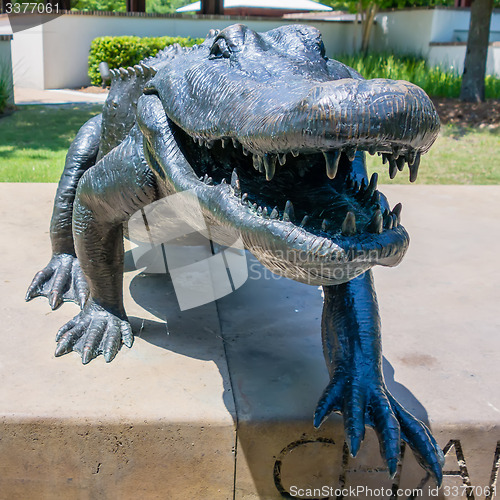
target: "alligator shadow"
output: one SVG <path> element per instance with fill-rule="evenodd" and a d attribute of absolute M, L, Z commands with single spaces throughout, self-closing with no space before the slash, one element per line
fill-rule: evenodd
<path fill-rule="evenodd" d="M 317 459 L 310 459 L 310 449 L 304 456 L 311 461 L 311 466 L 300 465 L 299 470 L 323 479 L 329 476 L 328 484 L 334 486 L 346 471 L 346 463 L 342 419 L 334 414 L 318 431 L 313 429 L 311 415 L 322 390 L 329 380 L 321 349 L 320 332 L 322 297 L 317 288 L 282 279 L 270 278 L 270 273 L 250 256 L 249 261 L 249 279 L 241 288 L 216 302 L 181 312 L 177 302 L 172 282 L 168 275 L 136 275 L 130 285 L 130 293 L 136 303 L 160 320 L 167 322 L 167 328 L 154 321 L 131 318 L 133 326 L 143 340 L 182 355 L 215 363 L 223 380 L 223 402 L 237 425 L 236 498 L 257 491 L 260 498 L 280 498 L 278 490 L 289 491 L 292 476 L 297 473 L 291 460 L 282 454 L 298 443 L 320 443 Z M 384 357 L 383 368 L 388 388 L 405 407 L 429 426 L 428 415 L 424 407 L 406 387 L 396 381 L 393 366 Z M 378 445 L 373 440 L 364 447 L 370 449 L 368 463 L 378 454 Z M 387 474 L 380 474 L 372 479 L 376 487 L 378 479 L 387 484 Z M 224 356 L 220 356 L 220 342 L 224 344 Z M 130 267 L 130 255 L 126 255 L 126 263 Z M 295 450 L 298 458 L 304 450 Z M 327 467 L 321 463 L 331 459 Z M 419 477 L 412 486 L 418 486 Z"/>

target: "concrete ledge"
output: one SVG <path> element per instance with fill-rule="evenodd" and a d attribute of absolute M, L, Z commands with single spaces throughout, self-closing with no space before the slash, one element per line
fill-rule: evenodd
<path fill-rule="evenodd" d="M 55 185 L 0 184 L 1 273 L 0 312 L 3 322 L 0 361 L 0 498 L 153 499 L 279 499 L 293 487 L 384 488 L 380 495 L 349 489 L 344 498 L 412 498 L 386 491 L 423 488 L 414 498 L 488 498 L 483 488 L 496 485 L 500 460 L 499 319 L 498 310 L 500 271 L 497 264 L 500 186 L 382 186 L 392 203 L 404 202 L 403 221 L 413 240 L 404 262 L 396 269 L 377 269 L 375 275 L 382 318 L 386 381 L 392 393 L 412 412 L 428 423 L 447 455 L 443 488 L 438 493 L 408 448 L 395 481 L 389 479 L 379 456 L 377 438 L 370 431 L 356 460 L 345 453 L 341 418 L 333 416 L 317 431 L 312 428 L 312 411 L 328 379 L 320 344 L 321 295 L 317 289 L 282 279 L 275 279 L 251 259 L 247 284 L 216 303 L 180 313 L 166 277 L 126 274 L 127 308 L 138 336 L 132 350 L 123 349 L 109 366 L 101 358 L 84 367 L 76 354 L 53 359 L 55 331 L 78 310 L 69 303 L 53 313 L 42 298 L 25 305 L 23 298 L 28 282 L 49 258 L 48 227 Z"/>

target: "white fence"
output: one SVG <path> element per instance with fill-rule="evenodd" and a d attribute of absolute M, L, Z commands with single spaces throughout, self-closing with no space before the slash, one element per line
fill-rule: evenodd
<path fill-rule="evenodd" d="M 10 93 L 9 104 L 13 104 L 14 100 L 13 89 L 12 66 L 11 51 L 11 45 L 12 35 L 4 35 L 0 34 L 0 77 L 5 78 L 7 82 L 10 87 L 11 92 Z"/>
<path fill-rule="evenodd" d="M 16 86 L 34 88 L 53 88 L 78 87 L 88 84 L 87 67 L 88 53 L 91 41 L 98 36 L 115 35 L 204 37 L 211 28 L 221 28 L 240 22 L 258 31 L 265 31 L 284 24 L 305 23 L 315 26 L 322 32 L 328 56 L 354 51 L 354 39 L 359 40 L 359 27 L 351 21 L 317 20 L 297 20 L 273 18 L 240 18 L 224 16 L 162 16 L 115 14 L 93 15 L 82 13 L 69 13 L 42 25 L 15 34 L 12 46 L 14 81 Z M 465 54 L 465 45 L 443 46 L 434 43 L 459 42 L 467 35 L 469 20 L 469 9 L 436 8 L 432 9 L 414 9 L 379 13 L 371 40 L 373 49 L 419 54 L 428 57 L 433 64 L 460 66 L 461 51 Z M 500 64 L 497 46 L 491 46 L 488 61 L 488 72 L 500 74 Z M 494 11 L 491 29 L 493 40 L 500 39 L 500 11 Z"/>

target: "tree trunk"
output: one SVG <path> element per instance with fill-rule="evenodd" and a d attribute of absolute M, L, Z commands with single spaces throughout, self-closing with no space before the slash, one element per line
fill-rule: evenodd
<path fill-rule="evenodd" d="M 472 0 L 471 7 L 471 13 L 469 30 L 462 82 L 460 96 L 460 100 L 471 102 L 481 102 L 485 100 L 485 79 L 490 27 L 493 5 L 493 0 Z"/>
<path fill-rule="evenodd" d="M 224 11 L 223 0 L 201 0 L 201 14 L 214 15 L 222 15 Z"/>

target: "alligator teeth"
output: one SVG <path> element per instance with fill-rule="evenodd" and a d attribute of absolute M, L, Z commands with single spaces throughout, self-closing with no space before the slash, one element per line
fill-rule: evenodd
<path fill-rule="evenodd" d="M 252 207 L 256 212 L 258 208 L 257 203 L 253 203 Z"/>
<path fill-rule="evenodd" d="M 398 227 L 399 223 L 398 224 L 397 216 L 395 214 L 391 214 L 391 216 L 393 224 L 393 228 L 394 228 Z"/>
<path fill-rule="evenodd" d="M 376 150 L 376 146 L 370 146 L 368 150 L 369 154 L 373 156 L 374 154 L 375 156 Z"/>
<path fill-rule="evenodd" d="M 260 216 L 263 214 L 263 210 L 261 206 L 260 205 L 257 209 L 257 215 L 261 215 Z"/>
<path fill-rule="evenodd" d="M 205 174 L 204 179 L 203 177 L 203 182 L 208 185 L 211 185 L 213 180 L 210 176 L 207 175 L 209 174 Z"/>
<path fill-rule="evenodd" d="M 327 232 L 330 227 L 330 221 L 329 221 L 326 219 L 325 218 L 322 222 L 321 229 L 322 227 L 322 231 Z"/>
<path fill-rule="evenodd" d="M 274 177 L 276 165 L 277 158 L 276 155 L 266 154 L 263 158 L 263 164 L 265 169 L 266 175 L 266 180 L 269 181 Z"/>
<path fill-rule="evenodd" d="M 119 68 L 120 76 L 123 79 L 127 77 L 128 77 L 128 71 L 123 68 Z"/>
<path fill-rule="evenodd" d="M 284 166 L 286 162 L 286 153 L 282 153 L 284 154 L 279 154 L 278 157 L 279 164 L 282 166 Z"/>
<path fill-rule="evenodd" d="M 227 145 L 227 139 L 222 138 L 221 141 L 222 148 L 225 149 Z"/>
<path fill-rule="evenodd" d="M 247 204 L 248 198 L 248 193 L 244 193 L 242 196 L 241 200 L 242 204 Z"/>
<path fill-rule="evenodd" d="M 409 166 L 410 172 L 409 180 L 412 182 L 416 181 L 418 174 L 418 170 L 420 162 L 421 155 L 418 153 L 415 158 L 414 163 Z"/>
<path fill-rule="evenodd" d="M 294 208 L 292 203 L 289 199 L 286 203 L 284 210 L 283 219 L 284 222 L 293 222 L 295 221 L 295 217 Z"/>
<path fill-rule="evenodd" d="M 278 219 L 279 215 L 279 212 L 277 207 L 274 207 L 270 215 L 270 219 Z"/>
<path fill-rule="evenodd" d="M 234 169 L 231 176 L 231 185 L 234 191 L 234 194 L 238 196 L 241 194 L 241 188 L 239 179 L 237 173 L 236 169 Z"/>
<path fill-rule="evenodd" d="M 367 196 L 370 197 L 374 194 L 377 188 L 378 179 L 378 175 L 377 173 L 373 173 L 370 179 L 370 181 L 367 190 Z"/>
<path fill-rule="evenodd" d="M 136 72 L 134 68 L 133 67 L 129 67 L 128 66 L 127 71 L 130 77 L 135 76 L 136 76 Z"/>
<path fill-rule="evenodd" d="M 297 151 L 292 150 L 291 152 L 294 157 L 298 157 L 299 156 L 299 152 Z"/>
<path fill-rule="evenodd" d="M 390 215 L 385 216 L 384 219 L 384 227 L 389 230 L 393 228 L 393 220 L 392 215 L 388 214 Z"/>
<path fill-rule="evenodd" d="M 342 224 L 341 230 L 343 235 L 350 236 L 356 234 L 356 220 L 355 215 L 354 213 L 349 211 L 346 216 Z"/>
<path fill-rule="evenodd" d="M 403 204 L 399 203 L 395 205 L 392 211 L 392 213 L 396 216 L 396 220 L 398 225 L 400 224 L 401 218 L 402 205 Z"/>
<path fill-rule="evenodd" d="M 300 227 L 304 227 L 309 223 L 310 217 L 309 215 L 305 215 L 302 220 L 300 224 Z"/>
<path fill-rule="evenodd" d="M 356 148 L 354 147 L 350 147 L 345 150 L 345 153 L 349 160 L 350 161 L 352 162 L 354 160 L 356 152 Z"/>
<path fill-rule="evenodd" d="M 134 69 L 137 76 L 143 76 L 143 72 L 141 66 L 139 65 L 134 65 Z"/>
<path fill-rule="evenodd" d="M 368 232 L 378 234 L 382 233 L 383 229 L 383 219 L 382 215 L 381 210 L 376 210 L 366 229 Z"/>
<path fill-rule="evenodd" d="M 257 155 L 253 155 L 253 166 L 256 171 L 263 172 L 264 170 L 263 159 L 261 156 Z"/>
<path fill-rule="evenodd" d="M 267 207 L 264 207 L 262 211 L 262 215 L 265 219 L 266 218 L 268 217 L 268 211 Z"/>
<path fill-rule="evenodd" d="M 411 150 L 410 152 L 409 150 L 407 161 L 409 165 L 410 166 L 414 164 L 416 158 L 416 154 L 417 154 L 415 150 Z"/>
<path fill-rule="evenodd" d="M 385 153 L 383 153 L 382 156 L 382 163 L 385 164 L 389 161 L 389 155 Z"/>
<path fill-rule="evenodd" d="M 331 152 L 323 152 L 325 160 L 326 168 L 326 173 L 329 179 L 334 179 L 337 173 L 340 155 L 338 151 Z"/>
<path fill-rule="evenodd" d="M 389 176 L 391 180 L 395 178 L 396 175 L 398 170 L 396 161 L 391 157 L 389 159 Z"/>
<path fill-rule="evenodd" d="M 399 171 L 402 171 L 404 167 L 405 163 L 405 157 L 403 156 L 399 156 L 396 161 L 397 167 Z"/>
<path fill-rule="evenodd" d="M 400 149 L 398 147 L 394 147 L 393 149 L 393 153 L 392 155 L 394 160 L 397 160 L 399 158 L 400 154 Z"/>
<path fill-rule="evenodd" d="M 248 156 L 249 155 L 249 151 L 243 147 L 242 148 L 242 152 L 244 156 Z"/>

